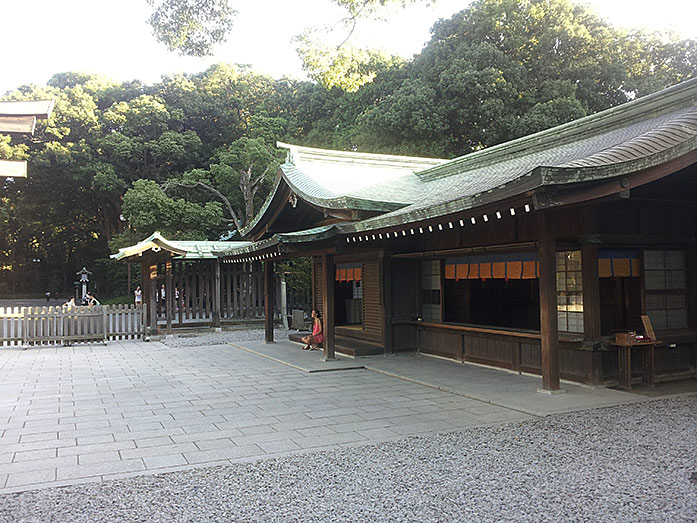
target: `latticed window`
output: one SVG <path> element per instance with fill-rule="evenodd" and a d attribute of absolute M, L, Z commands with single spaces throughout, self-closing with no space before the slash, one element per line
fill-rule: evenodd
<path fill-rule="evenodd" d="M 684 252 L 679 250 L 644 250 L 644 271 L 646 310 L 654 329 L 668 329 L 687 328 L 686 274 Z"/>
<path fill-rule="evenodd" d="M 557 299 L 558 327 L 560 331 L 583 333 L 583 303 L 581 257 L 581 251 L 563 251 L 556 253 Z"/>
<path fill-rule="evenodd" d="M 441 264 L 440 260 L 429 260 L 422 262 L 422 271 L 421 300 L 422 310 L 421 315 L 424 320 L 441 321 Z"/>

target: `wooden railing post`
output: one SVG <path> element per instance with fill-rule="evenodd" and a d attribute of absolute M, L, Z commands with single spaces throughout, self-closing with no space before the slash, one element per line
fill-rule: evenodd
<path fill-rule="evenodd" d="M 26 307 L 21 308 L 22 316 L 22 326 L 23 348 L 26 349 L 28 348 L 28 320 L 26 312 Z"/>

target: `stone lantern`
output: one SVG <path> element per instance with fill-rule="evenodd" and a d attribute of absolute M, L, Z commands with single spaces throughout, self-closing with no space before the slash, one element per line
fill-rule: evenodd
<path fill-rule="evenodd" d="M 75 274 L 79 276 L 79 282 L 81 286 L 81 299 L 84 299 L 87 293 L 88 286 L 89 280 L 88 276 L 93 274 L 84 267 Z"/>

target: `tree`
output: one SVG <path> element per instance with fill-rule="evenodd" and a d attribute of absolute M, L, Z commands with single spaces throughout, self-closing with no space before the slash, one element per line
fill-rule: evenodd
<path fill-rule="evenodd" d="M 358 48 L 351 45 L 350 41 L 358 23 L 362 20 L 379 18 L 386 7 L 397 5 L 403 7 L 417 3 L 430 3 L 436 0 L 330 0 L 344 10 L 345 16 L 333 25 L 309 27 L 294 39 L 298 44 L 297 51 L 303 63 L 303 68 L 309 76 L 328 89 L 336 87 L 348 92 L 355 92 L 362 86 L 374 80 L 376 74 L 395 59 L 375 50 Z M 327 41 L 338 34 L 334 42 Z"/>
<path fill-rule="evenodd" d="M 156 39 L 167 46 L 170 51 L 178 51 L 180 55 L 201 56 L 211 55 L 214 45 L 224 42 L 233 25 L 233 19 L 236 11 L 231 8 L 228 0 L 146 0 L 154 9 L 149 21 Z"/>

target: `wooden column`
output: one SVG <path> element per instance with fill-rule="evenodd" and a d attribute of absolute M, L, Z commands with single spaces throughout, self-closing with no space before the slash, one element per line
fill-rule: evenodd
<path fill-rule="evenodd" d="M 538 211 L 538 238 L 540 310 L 541 344 L 542 376 L 543 386 L 541 392 L 551 392 L 560 390 L 559 377 L 559 344 L 557 310 L 556 277 L 556 243 L 551 218 L 548 211 Z"/>
<path fill-rule="evenodd" d="M 147 263 L 141 260 L 140 267 L 140 277 L 142 297 L 142 305 L 147 305 L 146 315 L 143 322 L 145 326 L 150 326 L 150 314 L 152 313 L 151 309 L 149 295 L 150 297 L 149 274 L 149 267 Z"/>
<path fill-rule="evenodd" d="M 265 339 L 266 343 L 274 343 L 273 320 L 273 261 L 268 260 L 264 262 L 264 296 L 265 318 Z"/>
<path fill-rule="evenodd" d="M 383 301 L 384 310 L 383 327 L 383 339 L 386 354 L 393 354 L 392 339 L 392 300 L 392 258 L 387 254 L 382 259 L 382 269 Z"/>
<path fill-rule="evenodd" d="M 165 304 L 166 326 L 166 333 L 171 335 L 172 329 L 173 306 L 172 308 L 174 297 L 173 281 L 172 270 L 172 261 L 168 260 L 165 264 L 166 279 L 165 282 Z"/>
<path fill-rule="evenodd" d="M 583 303 L 584 335 L 584 339 L 590 341 L 598 340 L 601 336 L 600 290 L 599 285 L 598 260 L 598 247 L 597 243 L 586 239 L 582 239 L 581 251 L 582 261 L 582 281 Z"/>
<path fill-rule="evenodd" d="M 697 330 L 697 247 L 693 245 L 687 248 L 686 257 L 686 266 L 687 268 L 686 275 L 688 319 L 688 326 L 692 331 Z"/>
<path fill-rule="evenodd" d="M 221 298 L 222 294 L 221 289 L 221 262 L 219 258 L 216 257 L 214 271 L 215 269 L 213 287 L 213 323 L 214 327 L 219 328 L 221 325 Z"/>
<path fill-rule="evenodd" d="M 149 277 L 148 281 L 149 295 L 149 299 L 148 303 L 150 318 L 151 333 L 156 335 L 157 331 L 157 287 L 156 289 L 158 269 L 157 263 L 150 264 L 148 273 Z"/>
<path fill-rule="evenodd" d="M 324 316 L 323 321 L 324 341 L 323 343 L 325 360 L 331 360 L 335 359 L 335 334 L 334 330 L 335 318 L 335 301 L 334 297 L 335 273 L 334 258 L 332 254 L 322 254 L 323 280 L 323 310 Z"/>

